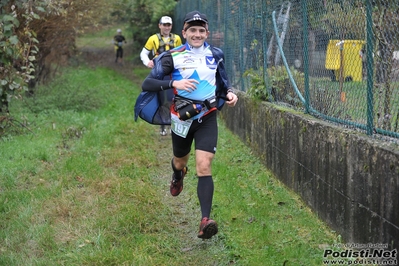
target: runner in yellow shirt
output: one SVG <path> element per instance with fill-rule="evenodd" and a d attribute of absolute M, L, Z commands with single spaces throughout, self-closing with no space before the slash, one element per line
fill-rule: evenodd
<path fill-rule="evenodd" d="M 151 35 L 148 39 L 140 54 L 140 57 L 144 65 L 149 68 L 153 68 L 154 64 L 152 59 L 156 57 L 163 52 L 174 48 L 181 45 L 182 43 L 180 36 L 171 32 L 172 28 L 172 18 L 168 16 L 163 16 L 159 21 L 158 26 L 161 32 Z M 173 94 L 170 90 L 166 90 L 159 93 L 162 105 L 166 105 L 170 107 Z M 167 130 L 166 132 L 165 126 L 161 125 L 160 133 L 163 137 L 167 135 Z"/>

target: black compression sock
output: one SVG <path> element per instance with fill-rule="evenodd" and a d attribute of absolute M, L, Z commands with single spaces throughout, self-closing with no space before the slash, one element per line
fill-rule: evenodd
<path fill-rule="evenodd" d="M 183 172 L 182 170 L 177 170 L 174 165 L 173 163 L 173 159 L 172 157 L 171 164 L 172 168 L 175 175 L 175 177 L 174 177 L 176 180 L 180 180 L 182 178 Z"/>
<path fill-rule="evenodd" d="M 203 176 L 198 178 L 197 193 L 201 208 L 202 218 L 207 217 L 208 217 L 209 219 L 212 206 L 212 202 L 214 189 L 214 185 L 213 181 L 212 176 Z"/>

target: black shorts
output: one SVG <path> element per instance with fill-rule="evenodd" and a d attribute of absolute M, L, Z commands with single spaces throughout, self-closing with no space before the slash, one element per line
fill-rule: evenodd
<path fill-rule="evenodd" d="M 123 58 L 123 49 L 124 48 L 120 47 L 116 50 L 116 57 Z"/>
<path fill-rule="evenodd" d="M 191 147 L 193 140 L 195 140 L 195 150 L 200 150 L 208 152 L 215 153 L 216 149 L 218 136 L 217 117 L 217 111 L 214 111 L 201 118 L 201 124 L 198 120 L 194 120 L 185 139 L 177 135 L 172 132 L 172 138 L 173 152 L 174 156 L 180 158 L 185 156 L 190 153 Z"/>

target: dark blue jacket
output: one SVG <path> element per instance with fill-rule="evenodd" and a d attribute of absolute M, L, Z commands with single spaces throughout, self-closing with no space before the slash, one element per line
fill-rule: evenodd
<path fill-rule="evenodd" d="M 159 91 L 161 91 L 161 87 L 146 86 L 150 88 L 144 89 L 143 90 L 137 99 L 134 110 L 135 114 L 135 121 L 139 117 L 151 124 L 162 125 L 170 125 L 170 114 L 161 106 L 158 94 Z M 217 109 L 221 110 L 224 104 L 228 89 L 232 89 L 232 88 L 229 82 L 225 68 L 224 56 L 223 51 L 219 48 L 211 46 L 211 50 L 214 57 L 218 63 L 216 74 L 216 89 L 215 94 L 217 98 Z M 170 50 L 163 53 L 154 59 L 154 67 L 151 71 L 148 77 L 162 81 L 165 89 L 168 89 L 169 80 L 165 78 L 164 64 L 173 64 L 173 60 L 166 60 L 162 61 L 165 55 L 170 56 Z M 170 70 L 171 65 L 165 67 Z M 174 48 L 177 49 L 184 49 L 184 47 Z"/>
<path fill-rule="evenodd" d="M 211 51 L 218 65 L 216 73 L 216 90 L 215 95 L 216 93 L 218 103 L 217 107 L 220 111 L 224 104 L 228 89 L 232 89 L 226 71 L 225 67 L 224 54 L 220 48 L 211 46 Z M 166 51 L 159 56 L 154 60 L 154 67 L 150 73 L 150 77 L 160 80 L 164 79 L 165 74 L 163 70 L 163 63 L 161 59 L 170 51 Z M 205 47 L 209 44 L 205 43 Z"/>

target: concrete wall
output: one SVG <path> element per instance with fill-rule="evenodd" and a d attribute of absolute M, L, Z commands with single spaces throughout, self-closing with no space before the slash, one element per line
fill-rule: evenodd
<path fill-rule="evenodd" d="M 270 170 L 291 189 L 298 193 L 307 204 L 333 229 L 343 236 L 344 242 L 361 244 L 374 243 L 388 244 L 390 248 L 399 248 L 399 148 L 391 143 L 374 140 L 367 136 L 358 132 L 345 129 L 316 119 L 310 116 L 264 102 L 254 101 L 246 97 L 244 93 L 239 93 L 239 101 L 234 108 L 224 107 L 220 115 L 226 123 L 227 127 L 237 135 L 253 149 L 262 159 L 266 167 Z"/>

